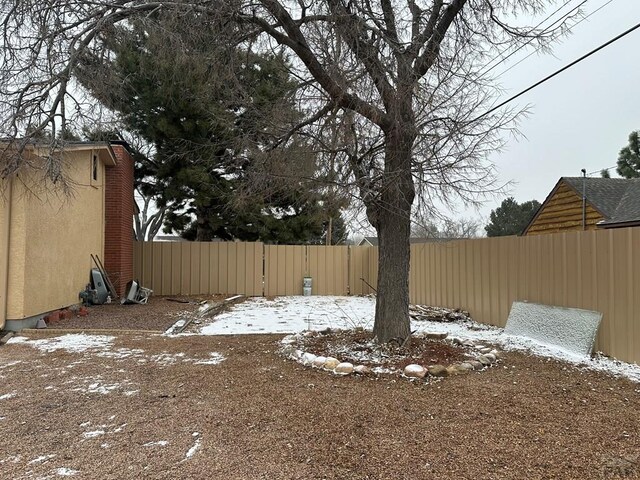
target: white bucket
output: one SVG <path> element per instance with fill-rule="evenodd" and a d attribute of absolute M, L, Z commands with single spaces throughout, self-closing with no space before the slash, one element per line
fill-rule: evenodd
<path fill-rule="evenodd" d="M 306 287 L 311 288 L 312 286 L 312 277 L 304 277 L 303 280 L 303 287 Z"/>
<path fill-rule="evenodd" d="M 312 288 L 310 287 L 304 286 L 303 289 L 303 296 L 311 296 L 311 294 Z"/>

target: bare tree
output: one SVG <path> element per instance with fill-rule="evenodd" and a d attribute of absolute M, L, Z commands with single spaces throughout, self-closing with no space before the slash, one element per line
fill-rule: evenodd
<path fill-rule="evenodd" d="M 160 230 L 163 224 L 167 209 L 166 207 L 160 208 L 153 211 L 151 203 L 153 199 L 149 196 L 145 196 L 139 188 L 135 190 L 142 201 L 142 209 L 138 203 L 138 211 L 134 217 L 134 232 L 136 241 L 151 241 Z"/>
<path fill-rule="evenodd" d="M 134 17 L 152 20 L 155 12 L 172 9 L 178 15 L 184 11 L 215 17 L 221 25 L 238 24 L 244 41 L 259 49 L 285 50 L 297 60 L 292 75 L 300 80 L 299 99 L 309 116 L 292 127 L 292 133 L 317 129 L 327 113 L 339 114 L 352 138 L 341 151 L 368 218 L 377 231 L 380 245 L 378 288 L 374 333 L 381 343 L 410 336 L 408 309 L 409 236 L 414 198 L 428 206 L 435 197 L 446 200 L 455 194 L 470 202 L 493 187 L 495 176 L 485 162 L 487 155 L 501 146 L 502 131 L 511 129 L 518 111 L 501 109 L 484 116 L 499 90 L 484 68 L 488 58 L 508 49 L 532 43 L 545 46 L 565 31 L 569 16 L 550 30 L 523 26 L 519 15 L 535 16 L 554 3 L 544 0 L 248 0 L 187 1 L 183 0 L 141 2 L 121 0 L 15 0 L 2 3 L 2 46 L 0 123 L 3 135 L 18 138 L 25 127 L 40 130 L 53 123 L 62 129 L 75 102 L 71 85 L 78 58 L 86 51 L 100 49 L 99 35 L 114 24 Z M 16 172 L 22 164 L 2 164 L 3 176 Z"/>
<path fill-rule="evenodd" d="M 479 221 L 471 218 L 462 218 L 458 219 L 445 219 L 439 224 L 431 222 L 427 223 L 414 223 L 412 230 L 412 235 L 424 238 L 457 239 L 477 238 L 481 225 Z"/>

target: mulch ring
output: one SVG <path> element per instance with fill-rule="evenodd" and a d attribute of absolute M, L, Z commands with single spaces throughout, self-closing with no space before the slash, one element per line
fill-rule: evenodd
<path fill-rule="evenodd" d="M 311 331 L 285 337 L 281 351 L 284 356 L 309 366 L 344 374 L 352 373 L 348 365 L 343 368 L 335 362 L 352 364 L 355 373 L 367 374 L 404 372 L 406 376 L 423 378 L 428 373 L 432 376 L 440 377 L 465 373 L 472 370 L 480 370 L 496 362 L 500 354 L 494 349 L 485 345 L 477 345 L 471 342 L 462 342 L 458 339 L 445 339 L 446 335 L 415 334 L 407 346 L 391 343 L 379 344 L 374 341 L 370 332 L 360 329 L 353 330 L 329 330 L 318 332 Z M 409 373 L 417 365 L 422 366 L 425 370 L 417 375 Z"/>

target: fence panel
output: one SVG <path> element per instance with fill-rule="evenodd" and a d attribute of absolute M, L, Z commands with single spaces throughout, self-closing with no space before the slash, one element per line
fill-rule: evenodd
<path fill-rule="evenodd" d="M 526 301 L 603 312 L 603 320 L 597 337 L 596 348 L 625 361 L 640 362 L 640 296 L 634 283 L 640 275 L 640 254 L 636 253 L 640 242 L 640 228 L 627 228 L 520 237 L 480 239 L 412 247 L 412 261 L 410 277 L 412 302 L 467 309 L 476 321 L 504 327 L 513 301 Z"/>
<path fill-rule="evenodd" d="M 373 293 L 377 285 L 377 273 L 378 251 L 377 247 L 365 246 L 349 246 L 349 253 L 348 283 L 350 295 L 367 295 Z"/>
<path fill-rule="evenodd" d="M 303 278 L 307 272 L 305 246 L 264 245 L 265 265 L 264 277 L 265 281 L 265 295 L 269 296 L 284 295 L 300 295 L 302 292 Z"/>
<path fill-rule="evenodd" d="M 144 286 L 151 289 L 158 295 L 230 294 L 262 295 L 263 248 L 261 243 L 227 242 L 136 242 L 134 246 L 134 276 Z"/>
<path fill-rule="evenodd" d="M 318 295 L 348 295 L 349 291 L 348 284 L 349 280 L 348 265 L 349 246 L 307 246 L 306 251 L 308 266 L 307 273 L 313 280 L 313 286 L 312 293 Z"/>

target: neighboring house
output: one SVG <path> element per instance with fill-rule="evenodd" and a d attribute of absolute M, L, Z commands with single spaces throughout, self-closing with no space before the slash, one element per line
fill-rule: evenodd
<path fill-rule="evenodd" d="M 89 281 L 90 269 L 94 267 L 90 255 L 98 254 L 120 295 L 124 292 L 127 282 L 133 278 L 133 160 L 124 142 L 71 142 L 64 147 L 62 173 L 69 180 L 72 190 L 70 196 L 58 191 L 51 184 L 43 185 L 33 170 L 21 172 L 14 180 L 1 181 L 0 208 L 0 328 L 15 330 L 33 326 L 47 313 L 79 303 L 79 293 Z M 46 146 L 33 144 L 25 151 L 33 165 L 44 162 L 43 155 L 49 151 Z"/>
<path fill-rule="evenodd" d="M 640 179 L 575 177 L 562 177 L 555 186 L 523 231 L 521 235 L 531 235 L 581 230 L 592 230 L 598 228 L 614 228 L 640 225 Z"/>
<path fill-rule="evenodd" d="M 434 243 L 435 242 L 446 242 L 460 239 L 456 238 L 451 238 L 429 237 L 409 237 L 410 244 Z M 378 246 L 378 237 L 364 237 L 358 244 L 358 246 Z"/>

